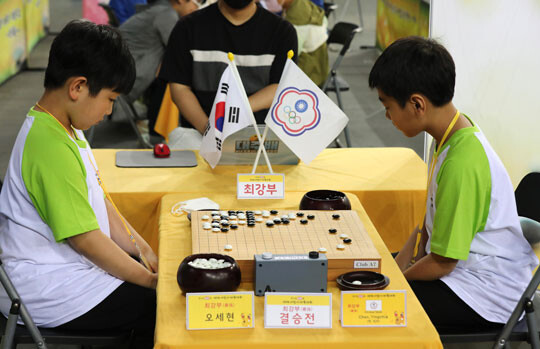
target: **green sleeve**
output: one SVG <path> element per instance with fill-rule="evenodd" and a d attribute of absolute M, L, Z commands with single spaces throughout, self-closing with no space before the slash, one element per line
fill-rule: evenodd
<path fill-rule="evenodd" d="M 100 228 L 96 216 L 89 202 L 85 167 L 77 147 L 68 139 L 62 139 L 68 136 L 54 133 L 60 133 L 42 124 L 38 126 L 34 125 L 29 132 L 24 148 L 21 169 L 21 174 L 29 195 L 41 218 L 51 229 L 56 241 L 60 242 L 69 237 Z"/>
<path fill-rule="evenodd" d="M 471 143 L 472 147 L 481 147 L 481 149 L 468 149 L 467 153 L 455 154 L 449 159 L 445 159 L 437 176 L 436 209 L 434 220 L 430 247 L 432 252 L 445 257 L 456 259 L 467 260 L 472 241 L 476 234 L 484 229 L 489 212 L 491 189 L 491 177 L 488 160 L 480 143 Z"/>

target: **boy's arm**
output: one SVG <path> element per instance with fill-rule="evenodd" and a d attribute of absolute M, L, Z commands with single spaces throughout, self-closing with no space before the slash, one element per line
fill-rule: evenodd
<path fill-rule="evenodd" d="M 135 246 L 131 240 L 116 210 L 110 201 L 107 199 L 105 200 L 109 221 L 111 238 L 119 247 L 130 255 L 138 257 L 139 254 Z M 152 249 L 148 244 L 137 232 L 123 216 L 120 217 L 123 218 L 134 237 L 142 253 L 146 258 L 153 272 L 158 272 L 158 259 Z"/>
<path fill-rule="evenodd" d="M 418 225 L 410 235 L 406 242 L 395 258 L 395 261 L 399 267 L 402 272 L 406 270 L 411 262 L 414 256 L 414 250 L 418 233 Z M 420 242 L 419 242 L 416 260 L 418 260 L 425 255 L 425 246 L 427 242 L 427 232 L 425 229 L 425 222 L 423 227 Z"/>
<path fill-rule="evenodd" d="M 419 260 L 404 271 L 404 275 L 407 280 L 425 280 L 423 281 L 437 280 L 453 271 L 458 263 L 458 260 L 441 256 L 434 253 L 430 253 Z"/>
<path fill-rule="evenodd" d="M 248 97 L 250 105 L 253 112 L 256 112 L 264 109 L 268 109 L 271 105 L 278 86 L 278 84 L 270 84 Z"/>
<path fill-rule="evenodd" d="M 105 235 L 100 229 L 69 237 L 66 241 L 78 252 L 108 273 L 122 280 L 145 287 L 151 288 L 155 288 L 157 284 L 157 274 L 149 271 L 123 251 L 117 244 Z"/>
<path fill-rule="evenodd" d="M 202 108 L 197 98 L 189 86 L 176 83 L 170 83 L 170 87 L 171 97 L 182 115 L 190 124 L 202 134 L 204 133 L 208 122 L 208 117 Z"/>

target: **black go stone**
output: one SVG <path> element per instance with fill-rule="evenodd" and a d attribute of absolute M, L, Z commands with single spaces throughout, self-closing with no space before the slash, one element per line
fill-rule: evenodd
<path fill-rule="evenodd" d="M 304 215 L 304 213 L 302 212 L 298 212 L 295 214 L 299 217 L 303 217 Z"/>
<path fill-rule="evenodd" d="M 290 220 L 288 219 L 281 219 L 281 222 L 284 224 L 289 224 L 290 222 Z"/>
<path fill-rule="evenodd" d="M 337 233 L 337 229 L 331 228 L 330 230 L 329 228 L 329 233 L 333 234 Z"/>
<path fill-rule="evenodd" d="M 316 217 L 313 215 L 307 215 L 307 218 L 311 220 L 312 220 Z"/>
<path fill-rule="evenodd" d="M 333 214 L 332 217 L 334 219 L 339 219 L 340 217 L 340 215 L 338 214 Z"/>
<path fill-rule="evenodd" d="M 278 210 L 272 210 L 269 212 L 273 215 L 274 215 L 278 214 Z"/>
<path fill-rule="evenodd" d="M 300 220 L 300 223 L 303 224 L 307 224 L 308 222 L 308 220 L 304 219 Z"/>
<path fill-rule="evenodd" d="M 281 222 L 282 224 L 281 219 L 277 218 L 273 220 L 274 224 L 281 224 Z"/>
<path fill-rule="evenodd" d="M 245 214 L 251 214 L 255 213 L 251 210 L 249 210 L 245 212 L 247 213 Z"/>
<path fill-rule="evenodd" d="M 236 214 L 244 213 L 245 212 L 241 210 L 237 210 L 239 211 L 236 211 Z"/>
<path fill-rule="evenodd" d="M 212 220 L 212 223 L 220 223 L 220 220 Z"/>
<path fill-rule="evenodd" d="M 349 238 L 345 238 L 347 239 L 343 239 L 343 242 L 348 244 L 352 242 L 353 241 Z"/>
<path fill-rule="evenodd" d="M 237 229 L 238 227 L 238 225 L 233 224 L 229 227 L 232 229 Z"/>
<path fill-rule="evenodd" d="M 251 227 L 255 226 L 255 222 L 249 222 L 246 224 L 250 227 Z"/>
<path fill-rule="evenodd" d="M 221 230 L 221 232 L 227 232 L 230 230 L 228 228 L 224 227 L 222 227 Z"/>
<path fill-rule="evenodd" d="M 266 224 L 269 228 L 270 227 L 274 226 L 274 223 L 272 222 L 266 222 Z"/>
<path fill-rule="evenodd" d="M 225 227 L 229 226 L 229 223 L 228 222 L 226 223 L 221 223 L 222 228 L 223 227 Z"/>

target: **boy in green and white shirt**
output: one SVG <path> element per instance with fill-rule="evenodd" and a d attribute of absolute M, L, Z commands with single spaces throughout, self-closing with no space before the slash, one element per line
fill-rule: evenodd
<path fill-rule="evenodd" d="M 118 33 L 112 28 L 83 21 L 71 21 L 55 39 L 52 45 L 45 77 L 45 93 L 28 114 L 15 141 L 0 198 L 0 257 L 6 270 L 37 326 L 82 330 L 99 330 L 108 329 L 135 330 L 135 347 L 152 348 L 155 323 L 155 288 L 157 280 L 157 257 L 148 245 L 131 226 L 127 224 L 151 270 L 147 269 L 130 256 L 139 257 L 139 251 L 134 247 L 122 222 L 123 217 L 117 212 L 100 187 L 96 162 L 82 132 L 103 119 L 110 112 L 117 94 L 129 92 L 135 77 L 133 59 Z M 0 294 L 0 309 L 4 315 L 8 314 L 11 302 L 3 290 Z"/>
<path fill-rule="evenodd" d="M 468 117 L 457 110 L 452 103 L 455 81 L 455 68 L 453 60 L 444 47 L 432 40 L 416 37 L 409 37 L 398 40 L 388 47 L 376 61 L 369 76 L 369 86 L 377 89 L 381 101 L 385 107 L 387 118 L 409 138 L 423 131 L 428 132 L 434 139 L 431 151 L 429 181 L 425 220 L 412 234 L 395 259 L 416 295 L 439 332 L 474 331 L 503 327 L 532 276 L 532 271 L 539 262 L 523 235 L 518 218 L 512 185 L 504 166 L 477 125 Z M 421 235 L 417 255 L 414 248 L 419 231 Z"/>

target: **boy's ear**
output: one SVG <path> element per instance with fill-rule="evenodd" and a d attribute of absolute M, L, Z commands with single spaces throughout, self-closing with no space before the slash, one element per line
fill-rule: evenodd
<path fill-rule="evenodd" d="M 414 94 L 410 95 L 409 101 L 413 106 L 414 111 L 417 113 L 423 114 L 426 110 L 426 102 L 425 97 L 420 94 Z"/>
<path fill-rule="evenodd" d="M 68 80 L 68 93 L 71 100 L 76 101 L 80 98 L 79 97 L 84 89 L 87 89 L 87 81 L 86 77 L 79 76 L 81 77 L 74 77 Z"/>

